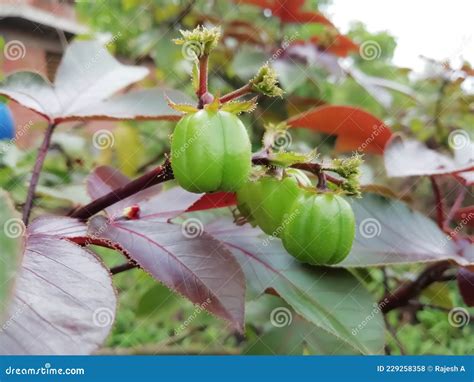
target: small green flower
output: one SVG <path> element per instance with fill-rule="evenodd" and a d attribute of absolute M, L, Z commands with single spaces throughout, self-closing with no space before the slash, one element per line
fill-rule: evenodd
<path fill-rule="evenodd" d="M 197 26 L 193 31 L 180 30 L 182 38 L 172 40 L 178 45 L 183 45 L 183 53 L 189 57 L 198 59 L 203 56 L 208 55 L 217 45 L 221 36 L 221 27 L 215 27 L 209 28 L 202 26 Z"/>
<path fill-rule="evenodd" d="M 278 82 L 277 75 L 274 69 L 267 65 L 263 65 L 259 70 L 257 74 L 249 83 L 251 86 L 253 91 L 263 94 L 270 97 L 282 97 L 284 91 L 278 86 Z"/>
<path fill-rule="evenodd" d="M 341 188 L 348 193 L 356 196 L 360 196 L 360 184 L 359 179 L 361 174 L 360 171 L 360 167 L 363 162 L 362 156 L 359 154 L 354 154 L 351 158 L 338 159 L 334 159 L 332 162 L 332 166 L 331 170 L 337 173 L 341 176 L 345 178 L 345 181 L 342 183 Z"/>

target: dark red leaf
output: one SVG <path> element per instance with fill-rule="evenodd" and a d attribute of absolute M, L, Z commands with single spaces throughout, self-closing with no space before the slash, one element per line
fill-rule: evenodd
<path fill-rule="evenodd" d="M 60 216 L 41 216 L 29 224 L 28 228 L 28 232 L 33 235 L 38 235 L 42 234 L 50 236 L 55 236 L 59 238 L 68 238 L 81 237 L 87 235 L 87 227 L 84 223 L 72 218 Z"/>
<path fill-rule="evenodd" d="M 180 215 L 187 211 L 190 207 L 200 199 L 204 194 L 191 193 L 179 187 L 175 187 L 171 189 L 160 193 L 140 203 L 141 214 L 142 218 L 149 218 L 158 217 L 170 219 Z"/>
<path fill-rule="evenodd" d="M 457 275 L 457 280 L 460 293 L 463 299 L 467 306 L 474 307 L 474 273 L 466 268 L 459 268 Z"/>
<path fill-rule="evenodd" d="M 224 319 L 230 321 L 236 329 L 242 331 L 244 322 L 245 284 L 243 273 L 239 265 L 227 249 L 219 242 L 203 232 L 203 228 L 199 219 L 187 220 L 181 225 L 169 223 L 161 217 L 151 217 L 134 220 L 109 221 L 104 216 L 95 216 L 90 223 L 90 229 L 91 235 L 103 238 L 119 245 L 133 261 L 171 289 L 183 295 L 194 303 Z"/>
<path fill-rule="evenodd" d="M 287 121 L 290 126 L 294 127 L 307 128 L 316 131 L 338 136 L 336 146 L 336 150 L 341 151 L 349 151 L 356 150 L 362 152 L 378 154 L 383 153 L 385 145 L 392 134 L 390 128 L 379 119 L 364 110 L 348 106 L 331 106 L 327 105 L 314 108 L 291 118 Z"/>
<path fill-rule="evenodd" d="M 365 193 L 363 198 L 350 200 L 356 219 L 356 234 L 353 247 L 348 257 L 335 266 L 342 267 L 362 267 L 395 264 L 403 264 L 433 262 L 444 260 L 451 260 L 461 265 L 473 264 L 474 260 L 467 252 L 461 256 L 461 246 L 439 228 L 436 223 L 424 215 L 411 209 L 408 205 L 402 202 L 370 193 Z"/>
<path fill-rule="evenodd" d="M 116 295 L 112 285 L 110 274 L 93 253 L 61 237 L 70 237 L 84 234 L 85 225 L 76 220 L 68 218 L 44 217 L 34 221 L 28 229 L 26 237 L 26 246 L 20 271 L 16 281 L 14 298 L 9 306 L 7 318 L 0 333 L 0 354 L 89 354 L 100 346 L 108 334 L 114 321 L 116 304 Z"/>
<path fill-rule="evenodd" d="M 218 208 L 227 207 L 236 205 L 237 202 L 235 193 L 225 192 L 217 192 L 210 194 L 206 194 L 203 196 L 196 202 L 187 209 L 186 212 L 190 212 Z"/>

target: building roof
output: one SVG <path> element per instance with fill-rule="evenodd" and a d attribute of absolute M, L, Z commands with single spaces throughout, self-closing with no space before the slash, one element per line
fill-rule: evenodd
<path fill-rule="evenodd" d="M 0 19 L 2 19 L 2 24 L 6 26 L 24 29 L 31 28 L 31 23 L 35 24 L 38 27 L 44 32 L 55 32 L 59 30 L 70 35 L 84 34 L 89 32 L 89 30 L 86 26 L 57 15 L 28 5 L 6 5 L 2 4 L 0 8 Z"/>

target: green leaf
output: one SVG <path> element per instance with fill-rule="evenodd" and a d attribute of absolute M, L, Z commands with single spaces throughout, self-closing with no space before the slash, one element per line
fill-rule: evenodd
<path fill-rule="evenodd" d="M 253 338 L 250 335 L 250 340 L 243 352 L 245 354 L 267 354 L 271 355 L 275 354 L 290 355 L 313 354 L 323 355 L 327 354 L 338 355 L 359 354 L 351 346 L 313 324 L 304 319 L 299 315 L 283 300 L 277 296 L 263 295 L 256 300 L 250 302 L 247 306 L 247 320 L 254 325 L 260 326 L 263 333 Z"/>
<path fill-rule="evenodd" d="M 230 102 L 226 103 L 221 106 L 221 110 L 229 112 L 237 115 L 243 112 L 247 112 L 249 113 L 254 111 L 257 105 L 257 97 L 255 97 L 251 99 L 246 101 L 240 101 Z"/>
<path fill-rule="evenodd" d="M 167 100 L 169 107 L 181 113 L 193 113 L 198 111 L 197 107 L 193 105 L 189 104 L 182 104 L 176 103 L 170 99 L 168 97 Z"/>
<path fill-rule="evenodd" d="M 160 315 L 164 314 L 168 312 L 174 308 L 182 299 L 165 286 L 161 284 L 156 284 L 149 289 L 143 294 L 138 303 L 137 312 L 137 316 L 147 316 L 155 312 L 159 312 Z"/>

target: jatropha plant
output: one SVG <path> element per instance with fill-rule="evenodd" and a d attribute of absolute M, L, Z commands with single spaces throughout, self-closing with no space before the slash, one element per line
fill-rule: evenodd
<path fill-rule="evenodd" d="M 176 41 L 193 60 L 192 81 L 197 101 L 178 90 L 156 88 L 133 91 L 118 96 L 113 94 L 147 76 L 147 69 L 122 65 L 96 42 L 76 41 L 67 48 L 53 84 L 35 72 L 19 72 L 8 76 L 0 86 L 1 93 L 43 116 L 49 122 L 29 182 L 26 200 L 21 220 L 7 191 L 1 193 L 0 239 L 3 262 L 0 275 L 0 319 L 4 321 L 0 335 L 0 354 L 54 354 L 91 353 L 101 346 L 114 324 L 117 299 L 112 280 L 113 275 L 137 268 L 147 273 L 174 292 L 229 323 L 228 331 L 251 334 L 262 329 L 270 342 L 291 337 L 291 348 L 318 354 L 371 354 L 384 352 L 385 336 L 384 314 L 407 303 L 425 286 L 444 276 L 452 261 L 465 266 L 469 260 L 459 254 L 456 240 L 447 240 L 443 232 L 429 219 L 393 198 L 387 189 L 373 187 L 362 194 L 359 183 L 361 155 L 333 159 L 319 158 L 317 151 L 295 152 L 281 148 L 280 140 L 289 139 L 289 128 L 310 126 L 322 112 L 332 125 L 338 116 L 346 122 L 356 118 L 363 132 L 376 128 L 378 133 L 348 143 L 369 146 L 379 153 L 382 148 L 369 145 L 391 136 L 389 128 L 368 113 L 345 106 L 325 106 L 278 123 L 266 123 L 260 147 L 252 147 L 242 113 L 253 113 L 261 97 L 283 97 L 274 68 L 264 64 L 244 86 L 224 95 L 208 86 L 208 63 L 219 42 L 221 29 L 200 27 L 182 33 Z M 37 186 L 53 135 L 65 121 L 98 119 L 118 120 L 170 120 L 176 122 L 165 161 L 132 181 L 113 167 L 101 166 L 90 172 L 85 185 L 91 202 L 79 205 L 64 216 L 39 214 Z M 378 305 L 354 268 L 411 262 L 413 257 L 421 261 L 439 260 L 421 278 L 386 294 Z M 115 267 L 104 266 L 97 247 L 104 247 L 127 260 Z M 411 148 L 394 140 L 389 147 L 391 153 Z M 263 324 L 253 304 L 256 299 L 265 318 Z M 410 231 L 421 226 L 429 240 Z M 174 180 L 177 187 L 162 187 L 162 183 Z M 395 172 L 406 167 L 389 161 Z M 394 215 L 402 223 L 391 224 Z M 288 319 L 280 323 L 281 311 Z M 392 156 L 403 161 L 404 154 Z"/>
<path fill-rule="evenodd" d="M 171 168 L 180 186 L 191 192 L 214 192 L 218 191 L 237 192 L 240 210 L 244 218 L 255 223 L 266 233 L 282 239 L 287 251 L 301 261 L 317 265 L 338 263 L 343 260 L 351 249 L 355 231 L 355 221 L 351 206 L 339 195 L 346 192 L 339 181 L 329 189 L 325 171 L 337 171 L 346 177 L 347 187 L 354 193 L 358 192 L 357 176 L 360 162 L 358 158 L 349 162 L 339 162 L 338 169 L 324 168 L 315 164 L 305 169 L 318 176 L 318 186 L 314 187 L 308 177 L 302 172 L 291 167 L 300 167 L 308 157 L 298 153 L 272 152 L 274 132 L 281 133 L 287 128 L 284 124 L 270 127 L 264 141 L 266 146 L 258 155 L 253 157 L 256 168 L 252 171 L 251 144 L 245 127 L 238 117 L 241 112 L 253 112 L 257 103 L 256 98 L 246 101 L 238 101 L 240 97 L 253 92 L 271 97 L 282 96 L 283 92 L 278 86 L 275 71 L 265 64 L 245 87 L 222 97 L 214 97 L 207 88 L 207 61 L 220 36 L 219 28 L 198 28 L 190 32 L 182 31 L 182 38 L 175 41 L 194 50 L 196 61 L 196 93 L 198 97 L 198 106 L 170 104 L 172 108 L 187 113 L 177 124 L 173 134 L 171 148 Z"/>

